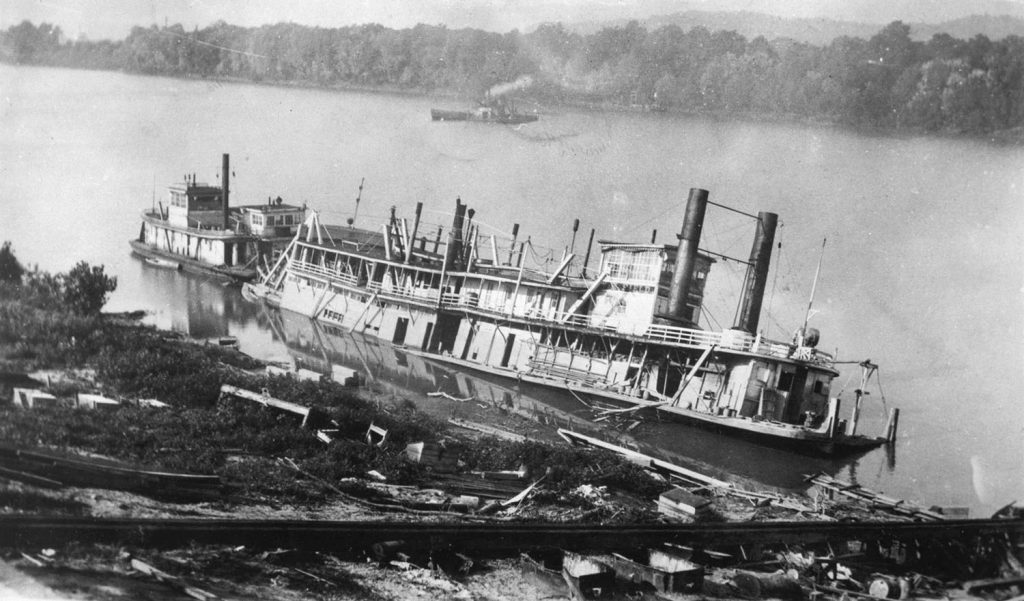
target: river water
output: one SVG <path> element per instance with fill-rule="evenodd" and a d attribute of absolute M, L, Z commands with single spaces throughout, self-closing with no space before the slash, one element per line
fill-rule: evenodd
<path fill-rule="evenodd" d="M 155 269 L 130 256 L 127 241 L 138 233 L 140 211 L 164 199 L 166 186 L 193 172 L 200 181 L 218 182 L 221 153 L 232 155 L 232 204 L 259 202 L 272 195 L 319 210 L 325 221 L 339 223 L 353 215 L 359 182 L 366 178 L 356 222 L 374 228 L 392 205 L 407 216 L 420 200 L 428 217 L 440 223 L 459 197 L 477 210 L 476 220 L 506 234 L 514 222 L 539 245 L 582 251 L 591 227 L 601 239 L 674 241 L 690 186 L 708 189 L 712 200 L 749 213 L 776 211 L 782 223 L 761 325 L 770 337 L 787 341 L 806 316 L 816 264 L 823 260 L 809 324 L 822 332 L 821 346 L 847 360 L 870 359 L 881 365 L 881 381 L 866 402 L 862 432 L 881 433 L 885 406 L 902 409 L 900 440 L 891 454 L 883 450 L 823 468 L 887 493 L 930 504 L 969 506 L 979 516 L 1024 496 L 1024 406 L 1019 394 L 1024 363 L 1024 149 L 977 141 L 861 134 L 813 126 L 724 121 L 701 117 L 550 109 L 536 123 L 515 127 L 430 122 L 431 106 L 458 108 L 460 103 L 405 96 L 298 89 L 133 76 L 116 73 L 0 66 L 0 240 L 10 240 L 21 262 L 63 272 L 80 260 L 102 265 L 119 280 L 107 310 L 147 309 L 151 323 L 205 337 L 235 334 L 246 351 L 264 358 L 288 358 L 291 353 L 262 310 L 213 280 Z M 651 425 L 636 429 L 650 442 L 768 483 L 823 466 L 788 454 L 761 453 L 725 439 Z M 701 247 L 745 260 L 754 228 L 741 215 L 711 207 Z M 743 272 L 735 261 L 719 260 L 712 269 L 706 300 L 711 325 L 732 322 Z M 837 382 L 849 404 L 856 382 L 852 369 Z M 582 225 L 573 243 L 572 222 L 577 217 Z"/>

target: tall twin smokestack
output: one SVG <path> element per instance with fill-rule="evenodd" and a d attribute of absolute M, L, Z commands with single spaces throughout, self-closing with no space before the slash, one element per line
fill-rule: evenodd
<path fill-rule="evenodd" d="M 769 269 L 772 249 L 778 217 L 775 213 L 759 212 L 756 231 L 750 255 L 737 321 L 734 328 L 745 331 L 751 334 L 756 334 L 759 323 L 759 316 L 763 300 L 763 296 Z"/>
<path fill-rule="evenodd" d="M 676 256 L 676 262 L 671 283 L 666 311 L 656 317 L 669 322 L 690 326 L 695 326 L 698 316 L 689 314 L 687 305 L 698 255 L 698 250 L 709 194 L 707 190 L 692 188 L 690 192 Z M 770 262 L 772 248 L 778 216 L 774 213 L 762 212 L 758 216 L 758 221 L 741 299 L 737 322 L 734 327 L 752 334 L 756 334 Z"/>
<path fill-rule="evenodd" d="M 689 194 L 682 231 L 679 235 L 679 244 L 677 249 L 676 262 L 671 282 L 667 307 L 665 312 L 661 317 L 670 321 L 693 326 L 695 321 L 687 312 L 687 301 L 697 257 L 699 243 L 709 194 L 707 190 L 692 187 Z"/>

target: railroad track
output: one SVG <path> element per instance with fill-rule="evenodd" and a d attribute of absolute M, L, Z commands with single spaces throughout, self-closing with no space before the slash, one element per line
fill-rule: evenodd
<path fill-rule="evenodd" d="M 10 548 L 51 547 L 74 541 L 89 543 L 129 545 L 152 548 L 173 548 L 193 544 L 245 546 L 251 549 L 286 548 L 339 553 L 369 549 L 375 542 L 402 541 L 405 548 L 425 550 L 451 548 L 499 556 L 522 550 L 557 547 L 601 551 L 667 543 L 706 547 L 755 544 L 812 544 L 851 541 L 903 541 L 942 540 L 963 541 L 985 537 L 1018 538 L 1024 531 L 1024 519 L 951 520 L 940 522 L 764 522 L 622 526 L 528 523 L 481 523 L 435 524 L 374 521 L 230 520 L 190 519 L 125 519 L 0 515 L 0 546 Z"/>

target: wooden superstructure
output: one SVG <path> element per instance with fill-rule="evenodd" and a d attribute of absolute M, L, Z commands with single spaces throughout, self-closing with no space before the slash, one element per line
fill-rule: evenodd
<path fill-rule="evenodd" d="M 257 276 L 257 266 L 270 264 L 290 241 L 305 218 L 305 208 L 286 204 L 279 197 L 262 204 L 233 207 L 229 206 L 229 157 L 226 153 L 223 157 L 222 186 L 214 186 L 197 182 L 195 176 L 187 176 L 183 182 L 169 185 L 166 207 L 161 201 L 160 206 L 144 212 L 138 237 L 130 241 L 133 251 L 144 257 L 187 270 L 211 274 L 241 282 L 252 280 Z"/>
<path fill-rule="evenodd" d="M 830 454 L 868 448 L 885 440 L 855 434 L 860 397 L 849 421 L 840 418 L 840 399 L 830 398 L 831 382 L 838 374 L 833 357 L 816 348 L 817 336 L 809 332 L 788 343 L 766 339 L 757 329 L 776 218 L 771 212 L 755 216 L 756 230 L 736 326 L 720 331 L 707 331 L 695 325 L 703 303 L 704 282 L 715 259 L 698 247 L 708 192 L 692 190 L 678 246 L 598 240 L 598 267 L 589 267 L 590 245 L 583 261 L 567 249 L 560 256 L 517 240 L 517 225 L 510 240 L 483 234 L 473 220 L 474 212 L 458 200 L 451 225 L 435 229 L 421 222 L 422 204 L 411 223 L 392 215 L 379 231 L 323 226 L 312 212 L 277 262 L 243 292 L 329 325 L 380 338 L 419 354 L 457 366 L 600 398 L 620 407 L 608 413 L 654 410 L 676 419 L 802 451 Z"/>

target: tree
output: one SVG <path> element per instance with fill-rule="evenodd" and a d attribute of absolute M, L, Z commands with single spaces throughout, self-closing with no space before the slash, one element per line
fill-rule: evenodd
<path fill-rule="evenodd" d="M 7 283 L 20 284 L 25 270 L 14 255 L 9 241 L 5 241 L 0 249 L 0 282 Z"/>
<path fill-rule="evenodd" d="M 80 315 L 91 315 L 98 314 L 107 300 L 108 294 L 116 289 L 117 279 L 106 275 L 103 266 L 91 266 L 84 261 L 80 261 L 64 278 L 64 301 L 69 308 Z"/>

